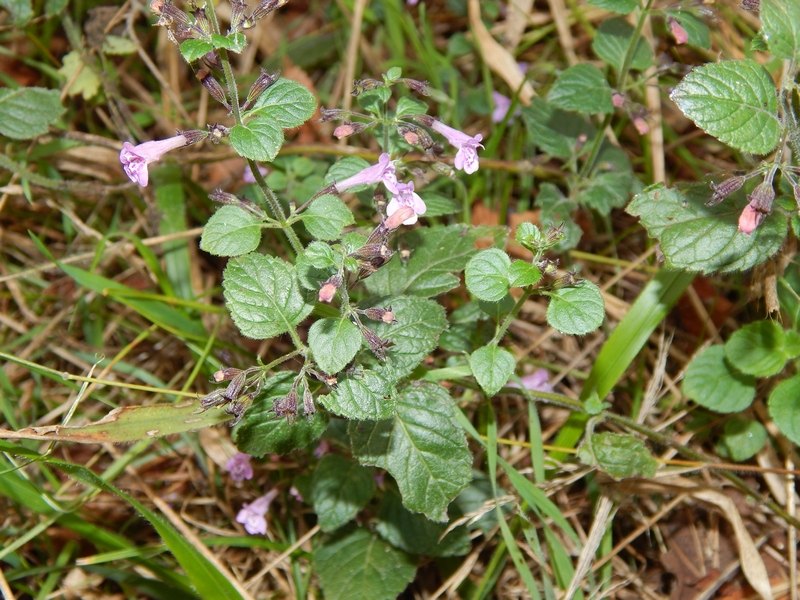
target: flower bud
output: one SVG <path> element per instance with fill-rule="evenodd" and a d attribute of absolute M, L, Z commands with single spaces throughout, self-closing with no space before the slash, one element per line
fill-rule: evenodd
<path fill-rule="evenodd" d="M 314 402 L 313 396 L 307 386 L 306 386 L 304 390 L 303 399 L 303 410 L 306 417 L 309 417 L 316 413 L 316 408 Z"/>
<path fill-rule="evenodd" d="M 633 122 L 634 126 L 640 135 L 645 135 L 649 133 L 650 129 L 649 125 L 644 117 L 640 116 L 633 116 Z"/>
<path fill-rule="evenodd" d="M 209 199 L 213 202 L 221 204 L 230 205 L 239 205 L 241 202 L 240 198 L 233 194 L 224 191 L 220 189 L 214 189 L 209 195 Z"/>
<path fill-rule="evenodd" d="M 337 290 L 342 285 L 342 278 L 339 274 L 335 274 L 323 283 L 319 291 L 318 300 L 324 303 L 330 303 L 332 300 Z"/>
<path fill-rule="evenodd" d="M 622 108 L 625 103 L 625 95 L 615 91 L 612 95 L 612 105 L 617 108 Z"/>
<path fill-rule="evenodd" d="M 230 0 L 231 11 L 230 24 L 230 32 L 238 32 L 241 28 L 243 22 L 245 18 L 245 11 L 247 8 L 247 4 L 245 0 Z"/>
<path fill-rule="evenodd" d="M 345 111 L 341 109 L 332 108 L 320 108 L 320 114 L 321 116 L 320 121 L 323 122 L 340 119 L 350 114 L 349 111 Z"/>
<path fill-rule="evenodd" d="M 409 87 L 411 90 L 424 96 L 430 96 L 431 92 L 430 86 L 427 81 L 421 81 L 413 79 L 407 78 L 402 78 L 398 81 L 400 81 Z"/>
<path fill-rule="evenodd" d="M 362 132 L 367 128 L 367 125 L 362 123 L 357 123 L 346 121 L 334 129 L 333 136 L 339 139 Z"/>
<path fill-rule="evenodd" d="M 403 222 L 411 217 L 415 214 L 413 208 L 409 206 L 401 206 L 398 210 L 385 220 L 383 224 L 387 231 L 391 231 L 399 227 Z"/>
<path fill-rule="evenodd" d="M 246 382 L 246 371 L 242 371 L 232 378 L 224 393 L 225 398 L 232 400 L 236 400 L 240 395 Z"/>
<path fill-rule="evenodd" d="M 741 188 L 746 180 L 745 176 L 734 176 L 725 180 L 718 184 L 712 183 L 710 184 L 713 191 L 711 198 L 706 204 L 708 206 L 713 206 L 719 203 Z"/>
<path fill-rule="evenodd" d="M 747 235 L 750 235 L 758 227 L 765 217 L 767 215 L 757 210 L 749 203 L 743 210 L 740 216 L 738 224 L 738 230 Z"/>
<path fill-rule="evenodd" d="M 766 182 L 766 180 L 758 185 L 748 196 L 749 203 L 756 211 L 767 214 L 771 211 L 772 205 L 775 198 L 775 191 L 771 180 Z"/>
<path fill-rule="evenodd" d="M 676 44 L 681 45 L 688 43 L 688 34 L 686 30 L 678 21 L 673 18 L 669 18 L 667 22 L 671 33 L 676 41 Z"/>
<path fill-rule="evenodd" d="M 388 324 L 395 323 L 397 320 L 391 308 L 387 309 L 377 307 L 369 308 L 361 312 L 371 320 L 381 321 Z"/>
<path fill-rule="evenodd" d="M 382 361 L 386 359 L 386 350 L 391 343 L 387 340 L 381 338 L 371 330 L 365 327 L 361 327 L 361 332 L 370 349 L 377 358 Z"/>
<path fill-rule="evenodd" d="M 294 387 L 286 396 L 275 401 L 273 405 L 273 412 L 279 417 L 290 419 L 297 415 L 297 393 Z"/>
<path fill-rule="evenodd" d="M 218 383 L 225 381 L 229 381 L 241 373 L 243 373 L 241 369 L 231 367 L 227 367 L 219 370 L 214 373 L 212 377 L 215 382 Z"/>
<path fill-rule="evenodd" d="M 427 151 L 433 147 L 434 143 L 433 139 L 430 134 L 419 126 L 409 123 L 400 123 L 397 128 L 398 133 L 403 137 L 405 141 L 411 145 L 420 147 Z"/>
<path fill-rule="evenodd" d="M 282 7 L 288 3 L 288 0 L 262 0 L 257 6 L 250 19 L 254 23 L 266 16 L 275 10 Z"/>
<path fill-rule="evenodd" d="M 245 102 L 242 106 L 242 110 L 246 110 L 252 106 L 264 92 L 280 78 L 280 73 L 270 73 L 263 69 L 261 69 L 260 73 L 248 92 L 248 94 Z"/>
<path fill-rule="evenodd" d="M 219 82 L 211 75 L 207 75 L 201 79 L 201 83 L 208 92 L 211 97 L 221 104 L 227 109 L 230 110 L 230 106 L 228 103 L 224 90 Z"/>

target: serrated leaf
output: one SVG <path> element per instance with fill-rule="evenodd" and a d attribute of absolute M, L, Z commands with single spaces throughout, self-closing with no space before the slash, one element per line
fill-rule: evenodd
<path fill-rule="evenodd" d="M 540 98 L 533 98 L 529 106 L 520 108 L 531 141 L 544 152 L 554 157 L 568 159 L 576 153 L 578 145 L 578 138 L 584 136 L 588 139 L 592 138 L 595 130 L 593 126 L 582 118 L 578 118 L 573 114 L 559 109 Z"/>
<path fill-rule="evenodd" d="M 800 403 L 798 399 L 800 395 L 800 375 L 796 375 L 781 382 L 771 392 L 768 401 L 768 409 L 770 416 L 781 432 L 796 445 L 800 445 Z"/>
<path fill-rule="evenodd" d="M 352 520 L 371 498 L 375 489 L 374 479 L 370 470 L 352 461 L 338 455 L 328 454 L 321 459 L 313 474 L 311 500 L 321 529 L 325 532 L 331 532 Z"/>
<path fill-rule="evenodd" d="M 433 192 L 429 192 L 426 190 L 424 199 L 426 206 L 425 218 L 430 218 L 447 215 L 454 214 L 461 210 L 460 204 L 455 198 L 446 196 Z"/>
<path fill-rule="evenodd" d="M 774 82 L 763 67 L 751 59 L 723 61 L 696 67 L 675 87 L 670 96 L 684 114 L 707 133 L 738 150 L 760 155 L 770 153 L 778 143 L 783 129 L 777 115 L 777 95 Z"/>
<path fill-rule="evenodd" d="M 424 114 L 427 112 L 428 108 L 425 103 L 409 97 L 402 97 L 397 101 L 396 118 L 406 117 L 412 115 Z"/>
<path fill-rule="evenodd" d="M 355 529 L 343 533 L 315 548 L 313 556 L 314 569 L 319 578 L 326 600 L 394 600 L 406 587 L 413 580 L 416 570 L 415 562 L 407 554 L 390 546 L 374 535 L 363 529 Z"/>
<path fill-rule="evenodd" d="M 766 40 L 771 53 L 777 58 L 789 60 L 795 60 L 800 59 L 800 3 L 784 0 L 762 0 L 760 7 L 760 16 L 762 27 L 762 34 Z"/>
<path fill-rule="evenodd" d="M 60 101 L 59 91 L 36 87 L 30 88 L 0 89 L 0 134 L 18 140 L 30 139 L 47 132 L 49 126 L 59 118 L 65 110 Z"/>
<path fill-rule="evenodd" d="M 604 20 L 598 29 L 592 42 L 592 49 L 598 57 L 619 72 L 622 68 L 626 54 L 633 38 L 636 33 L 634 27 L 627 22 L 623 17 Z M 630 70 L 644 70 L 653 64 L 653 55 L 652 50 L 643 37 L 640 36 L 629 64 Z"/>
<path fill-rule="evenodd" d="M 392 395 L 394 388 L 388 380 L 373 370 L 358 368 L 339 377 L 338 382 L 334 388 L 329 394 L 319 397 L 317 401 L 330 412 L 349 419 L 358 420 L 377 420 L 389 418 L 394 413 L 396 402 Z"/>
<path fill-rule="evenodd" d="M 342 370 L 354 357 L 361 347 L 362 335 L 356 326 L 347 318 L 329 318 L 317 320 L 310 328 L 308 335 L 308 343 L 313 353 L 314 360 L 323 372 L 333 375 Z"/>
<path fill-rule="evenodd" d="M 394 546 L 412 554 L 435 557 L 462 556 L 468 553 L 471 547 L 470 538 L 465 527 L 458 527 L 444 536 L 448 525 L 432 522 L 422 515 L 408 511 L 402 504 L 400 496 L 391 489 L 384 494 L 379 510 L 376 530 L 381 537 Z"/>
<path fill-rule="evenodd" d="M 311 311 L 312 305 L 306 303 L 300 291 L 295 271 L 289 264 L 278 258 L 253 253 L 230 260 L 223 274 L 223 286 L 226 303 L 234 321 L 243 335 L 256 339 L 267 339 L 284 333 L 301 322 Z"/>
<path fill-rule="evenodd" d="M 187 62 L 191 63 L 212 51 L 214 48 L 213 44 L 209 41 L 197 39 L 188 39 L 180 43 L 179 49 L 183 57 Z"/>
<path fill-rule="evenodd" d="M 714 345 L 707 348 L 693 358 L 687 369 L 682 385 L 682 390 L 684 394 L 702 406 L 721 413 L 728 413 L 739 412 L 749 407 L 755 396 L 755 379 L 736 371 L 725 358 L 725 352 L 722 345 Z"/>
<path fill-rule="evenodd" d="M 396 411 L 391 420 L 372 422 L 351 421 L 348 425 L 353 453 L 362 464 L 373 465 L 387 470 L 397 482 L 404 504 L 409 510 L 422 513 L 434 521 L 444 522 L 447 518 L 447 506 L 470 481 L 472 460 L 463 431 L 454 418 L 455 404 L 445 389 L 430 383 L 420 383 L 406 387 L 398 394 Z"/>
<path fill-rule="evenodd" d="M 115 35 L 108 35 L 103 41 L 102 52 L 109 55 L 126 55 L 133 54 L 136 50 L 136 46 L 129 38 Z"/>
<path fill-rule="evenodd" d="M 292 80 L 281 78 L 273 84 L 258 98 L 252 110 L 246 112 L 246 117 L 255 116 L 260 121 L 268 121 L 283 129 L 298 127 L 307 121 L 314 113 L 317 107 L 315 98 L 304 86 Z"/>
<path fill-rule="evenodd" d="M 341 265 L 341 256 L 334 253 L 329 245 L 322 242 L 315 241 L 310 243 L 304 251 L 296 259 L 296 270 L 298 279 L 302 287 L 309 290 L 318 290 L 325 281 L 336 272 Z"/>
<path fill-rule="evenodd" d="M 269 162 L 276 157 L 284 141 L 283 129 L 276 122 L 256 119 L 242 125 L 236 125 L 230 129 L 229 140 L 233 147 L 240 156 L 256 161 Z"/>
<path fill-rule="evenodd" d="M 633 477 L 653 478 L 657 469 L 658 463 L 648 450 L 643 441 L 628 434 L 604 433 L 591 435 L 591 440 L 579 448 L 579 457 L 584 463 L 597 466 L 613 478 L 618 479 Z"/>
<path fill-rule="evenodd" d="M 339 238 L 344 227 L 354 223 L 354 218 L 352 213 L 338 197 L 330 194 L 325 194 L 314 200 L 307 210 L 300 215 L 303 223 L 310 235 L 321 240 L 334 240 Z"/>
<path fill-rule="evenodd" d="M 473 374 L 481 387 L 486 393 L 488 397 L 494 396 L 508 381 L 514 370 L 516 363 L 514 356 L 506 350 L 495 345 L 488 345 L 480 348 L 469 356 L 469 363 Z"/>
<path fill-rule="evenodd" d="M 218 34 L 212 34 L 211 39 L 214 48 L 220 49 L 221 48 L 240 54 L 246 45 L 246 38 L 244 34 L 240 32 L 235 33 L 231 33 L 226 36 Z"/>
<path fill-rule="evenodd" d="M 508 276 L 510 287 L 525 287 L 535 285 L 541 279 L 542 274 L 538 267 L 526 261 L 517 259 L 513 261 L 509 267 Z"/>
<path fill-rule="evenodd" d="M 249 253 L 257 248 L 261 239 L 261 220 L 254 214 L 239 207 L 230 205 L 221 207 L 213 214 L 204 227 L 199 247 L 204 251 L 216 256 L 231 257 Z"/>
<path fill-rule="evenodd" d="M 575 286 L 560 288 L 548 294 L 550 299 L 546 314 L 548 324 L 562 333 L 574 335 L 584 335 L 600 327 L 605 317 L 604 303 L 599 288 L 592 282 L 585 280 Z"/>
<path fill-rule="evenodd" d="M 628 201 L 634 174 L 629 170 L 615 170 L 596 174 L 586 182 L 587 187 L 579 192 L 576 199 L 580 204 L 590 207 L 603 215 L 609 215 L 612 209 L 622 207 Z"/>
<path fill-rule="evenodd" d="M 509 289 L 509 269 L 512 262 L 505 252 L 495 247 L 482 251 L 471 258 L 465 269 L 465 278 L 467 289 L 478 299 L 494 302 L 501 300 L 507 293 Z"/>
<path fill-rule="evenodd" d="M 639 5 L 638 0 L 589 0 L 589 4 L 602 8 L 609 11 L 621 14 L 627 14 L 636 9 Z"/>
<path fill-rule="evenodd" d="M 459 224 L 447 227 L 434 227 L 418 229 L 404 235 L 402 239 L 404 245 L 412 250 L 411 256 L 407 262 L 401 261 L 399 256 L 395 256 L 365 281 L 367 289 L 373 294 L 383 296 L 395 296 L 408 294 L 428 297 L 438 295 L 456 287 L 460 284 L 460 278 L 454 274 L 462 270 L 471 256 L 476 252 L 474 245 L 477 233 Z"/>
<path fill-rule="evenodd" d="M 547 96 L 548 102 L 561 109 L 587 114 L 604 114 L 613 112 L 612 91 L 603 73 L 595 66 L 588 64 L 578 64 L 567 69 L 558 75 Z"/>
<path fill-rule="evenodd" d="M 779 250 L 785 240 L 787 229 L 787 219 L 778 211 L 773 211 L 750 236 L 738 231 L 739 214 L 748 201 L 743 194 L 736 194 L 720 204 L 710 207 L 705 205 L 711 194 L 707 187 L 701 186 L 690 189 L 684 193 L 676 189 L 667 188 L 662 184 L 655 184 L 636 196 L 626 209 L 629 214 L 640 217 L 642 223 L 652 237 L 659 239 L 668 267 L 706 273 L 715 272 L 744 271 L 765 261 Z"/>
<path fill-rule="evenodd" d="M 725 423 L 723 435 L 721 440 L 729 456 L 735 461 L 740 462 L 748 460 L 757 454 L 764 446 L 767 440 L 767 432 L 763 425 L 757 421 L 745 418 L 732 418 Z"/>
<path fill-rule="evenodd" d="M 100 79 L 92 68 L 83 62 L 80 51 L 74 50 L 63 57 L 63 65 L 58 71 L 69 85 L 66 92 L 70 96 L 82 96 L 84 100 L 88 100 L 94 97 L 98 93 L 100 85 Z"/>
<path fill-rule="evenodd" d="M 296 374 L 292 372 L 282 372 L 266 381 L 261 392 L 246 412 L 240 423 L 233 428 L 232 437 L 239 450 L 255 457 L 261 457 L 267 454 L 287 454 L 295 450 L 302 450 L 311 448 L 323 434 L 327 426 L 324 416 L 319 412 L 309 417 L 291 420 L 277 415 L 273 410 L 274 402 L 288 395 Z"/>
<path fill-rule="evenodd" d="M 760 377 L 768 377 L 780 373 L 789 357 L 784 351 L 785 337 L 783 328 L 778 324 L 772 321 L 758 321 L 744 326 L 733 333 L 724 345 L 726 359 L 735 368 L 745 374 Z"/>

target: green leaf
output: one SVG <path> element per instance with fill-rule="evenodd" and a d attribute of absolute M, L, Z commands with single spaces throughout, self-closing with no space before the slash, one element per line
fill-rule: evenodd
<path fill-rule="evenodd" d="M 240 32 L 231 33 L 226 36 L 218 34 L 211 34 L 211 41 L 214 48 L 219 49 L 223 48 L 236 53 L 241 53 L 246 45 L 246 38 L 244 34 Z"/>
<path fill-rule="evenodd" d="M 454 214 L 461 210 L 460 204 L 455 198 L 446 196 L 433 192 L 428 192 L 426 189 L 424 198 L 426 209 L 425 217 L 430 218 L 447 215 Z"/>
<path fill-rule="evenodd" d="M 379 510 L 376 530 L 380 536 L 395 547 L 412 554 L 434 557 L 459 556 L 467 554 L 471 547 L 470 538 L 465 527 L 458 527 L 444 536 L 447 525 L 432 522 L 422 515 L 408 511 L 403 505 L 400 496 L 391 489 L 383 497 Z"/>
<path fill-rule="evenodd" d="M 212 43 L 208 41 L 197 39 L 189 39 L 182 42 L 179 47 L 181 54 L 186 61 L 190 63 L 200 58 L 209 52 L 213 51 L 214 47 Z"/>
<path fill-rule="evenodd" d="M 19 26 L 25 25 L 33 16 L 33 9 L 31 0 L 0 0 L 0 8 L 4 9 L 10 13 L 14 25 Z"/>
<path fill-rule="evenodd" d="M 537 284 L 542 276 L 540 269 L 534 265 L 526 261 L 520 260 L 514 260 L 509 267 L 508 276 L 510 287 L 525 287 Z"/>
<path fill-rule="evenodd" d="M 798 399 L 800 395 L 800 375 L 796 375 L 783 381 L 774 388 L 770 394 L 768 401 L 768 409 L 770 416 L 781 432 L 796 445 L 800 445 L 800 403 Z"/>
<path fill-rule="evenodd" d="M 234 427 L 232 434 L 233 440 L 240 451 L 259 458 L 269 454 L 287 454 L 295 450 L 303 450 L 311 448 L 323 434 L 327 425 L 324 416 L 319 412 L 309 417 L 291 420 L 277 415 L 273 409 L 274 403 L 288 394 L 296 374 L 292 372 L 282 372 L 267 380 L 264 384 L 261 392 L 245 413 L 239 424 Z"/>
<path fill-rule="evenodd" d="M 82 96 L 84 100 L 89 100 L 98 94 L 100 86 L 100 80 L 97 74 L 90 66 L 83 62 L 80 51 L 74 50 L 63 56 L 63 65 L 58 71 L 69 85 L 66 92 L 70 96 Z"/>
<path fill-rule="evenodd" d="M 574 113 L 570 113 L 556 108 L 541 98 L 533 98 L 530 106 L 521 108 L 521 113 L 529 135 L 528 137 L 544 152 L 554 157 L 567 159 L 576 154 L 578 146 L 578 139 L 584 136 L 588 139 L 592 139 L 595 129 L 585 119 L 576 117 Z"/>
<path fill-rule="evenodd" d="M 687 42 L 689 45 L 704 49 L 709 49 L 711 44 L 709 28 L 704 21 L 693 14 L 693 13 L 681 10 L 666 10 L 664 14 L 674 19 L 683 27 L 687 34 L 688 39 Z"/>
<path fill-rule="evenodd" d="M 635 28 L 623 18 L 619 17 L 606 20 L 599 26 L 592 44 L 592 49 L 598 57 L 618 71 L 622 69 L 626 53 L 635 34 Z M 629 66 L 633 70 L 644 70 L 653 64 L 653 57 L 652 50 L 641 35 L 636 44 Z"/>
<path fill-rule="evenodd" d="M 547 101 L 558 108 L 585 114 L 604 114 L 613 112 L 612 91 L 602 72 L 595 66 L 588 64 L 578 64 L 567 69 L 558 75 L 547 96 Z"/>
<path fill-rule="evenodd" d="M 339 238 L 344 227 L 354 223 L 354 216 L 344 203 L 336 196 L 329 194 L 325 194 L 314 200 L 305 212 L 301 216 L 303 223 L 310 235 L 321 240 L 334 240 Z"/>
<path fill-rule="evenodd" d="M 639 5 L 638 0 L 589 0 L 589 4 L 596 6 L 609 11 L 621 14 L 627 14 L 636 9 Z"/>
<path fill-rule="evenodd" d="M 315 548 L 313 555 L 314 570 L 318 576 L 326 600 L 394 600 L 414 578 L 416 571 L 415 562 L 407 554 L 390 546 L 363 528 L 343 533 Z"/>
<path fill-rule="evenodd" d="M 467 445 L 464 432 L 455 419 L 455 403 L 446 390 L 434 384 L 418 382 L 403 389 L 398 395 L 396 412 L 391 420 L 374 422 L 351 421 L 348 425 L 353 453 L 362 464 L 372 465 L 387 470 L 397 482 L 405 506 L 411 511 L 424 513 L 430 520 L 442 522 L 447 521 L 447 506 L 471 480 L 472 457 Z"/>
<path fill-rule="evenodd" d="M 761 423 L 750 419 L 735 417 L 725 423 L 724 432 L 721 440 L 729 456 L 735 461 L 740 462 L 748 460 L 757 454 L 765 446 L 767 439 L 767 431 Z"/>
<path fill-rule="evenodd" d="M 597 466 L 613 478 L 618 479 L 633 477 L 639 477 L 652 478 L 656 472 L 658 463 L 649 451 L 642 440 L 627 434 L 606 433 L 592 434 L 590 441 L 583 444 L 579 450 L 579 458 L 586 464 Z"/>
<path fill-rule="evenodd" d="M 236 125 L 230 129 L 229 140 L 235 151 L 242 157 L 261 162 L 270 162 L 276 157 L 284 141 L 283 130 L 277 123 L 260 119 L 256 119 L 242 125 Z"/>
<path fill-rule="evenodd" d="M 301 322 L 312 310 L 312 305 L 306 303 L 300 291 L 295 271 L 289 264 L 278 258 L 253 253 L 230 260 L 223 274 L 223 286 L 226 303 L 234 321 L 244 336 L 256 339 L 267 339 L 286 332 Z"/>
<path fill-rule="evenodd" d="M 540 186 L 539 193 L 535 201 L 536 206 L 541 207 L 540 220 L 542 228 L 560 227 L 564 237 L 553 249 L 559 251 L 565 251 L 575 247 L 581 239 L 582 231 L 572 218 L 572 214 L 577 208 L 575 201 L 563 195 L 556 185 L 545 183 Z"/>
<path fill-rule="evenodd" d="M 428 107 L 425 103 L 409 97 L 402 97 L 397 101 L 396 118 L 402 118 L 411 115 L 427 114 Z"/>
<path fill-rule="evenodd" d="M 311 500 L 321 529 L 325 532 L 331 532 L 352 520 L 371 498 L 375 490 L 373 475 L 369 469 L 338 455 L 328 454 L 321 459 L 313 474 Z"/>
<path fill-rule="evenodd" d="M 314 360 L 323 372 L 333 375 L 342 370 L 354 357 L 360 348 L 362 341 L 362 335 L 356 326 L 347 318 L 328 318 L 316 321 L 310 328 L 308 334 L 308 343 L 313 353 Z"/>
<path fill-rule="evenodd" d="M 402 68 L 395 66 L 388 69 L 385 75 L 385 80 L 388 82 L 393 82 L 399 79 L 402 75 Z"/>
<path fill-rule="evenodd" d="M 136 46 L 129 38 L 115 35 L 107 35 L 103 41 L 102 52 L 109 55 L 119 55 L 121 56 L 133 54 L 136 50 Z"/>
<path fill-rule="evenodd" d="M 773 321 L 758 321 L 744 326 L 734 332 L 725 344 L 725 356 L 728 362 L 735 368 L 745 374 L 760 377 L 769 377 L 780 372 L 789 358 L 784 351 L 785 338 L 783 328 Z"/>
<path fill-rule="evenodd" d="M 454 274 L 461 271 L 475 252 L 476 231 L 460 225 L 416 229 L 402 237 L 403 245 L 412 249 L 411 258 L 405 262 L 401 261 L 399 256 L 395 256 L 365 281 L 367 289 L 373 294 L 383 296 L 394 296 L 408 294 L 427 297 L 436 296 L 456 287 L 460 284 L 460 278 Z"/>
<path fill-rule="evenodd" d="M 604 215 L 608 215 L 613 208 L 620 208 L 628 201 L 633 180 L 633 173 L 628 169 L 603 172 L 596 174 L 586 181 L 587 187 L 579 192 L 576 199 L 579 203 L 589 207 Z"/>
<path fill-rule="evenodd" d="M 471 354 L 469 358 L 470 367 L 474 376 L 489 398 L 494 396 L 508 381 L 514 370 L 516 363 L 514 356 L 506 350 L 495 345 L 488 345 L 480 348 Z"/>
<path fill-rule="evenodd" d="M 762 0 L 760 7 L 760 17 L 762 25 L 762 35 L 766 40 L 771 53 L 777 58 L 788 60 L 800 60 L 800 3 L 783 0 Z"/>
<path fill-rule="evenodd" d="M 466 286 L 472 295 L 481 300 L 496 302 L 504 298 L 509 289 L 509 268 L 511 264 L 511 260 L 505 252 L 495 247 L 482 251 L 472 257 L 465 269 Z"/>
<path fill-rule="evenodd" d="M 297 256 L 296 269 L 299 281 L 303 288 L 310 290 L 318 290 L 324 282 L 339 269 L 341 261 L 341 257 L 335 254 L 328 244 L 316 241 L 310 243 L 304 252 Z"/>
<path fill-rule="evenodd" d="M 281 78 L 269 87 L 258 99 L 255 103 L 253 109 L 246 113 L 245 118 L 255 115 L 259 121 L 268 121 L 283 129 L 298 127 L 307 121 L 315 113 L 317 106 L 316 99 L 304 86 L 292 80 Z"/>
<path fill-rule="evenodd" d="M 65 110 L 60 101 L 59 91 L 36 87 L 30 88 L 0 89 L 0 134 L 19 140 L 30 139 L 47 132 L 49 126 L 59 118 Z"/>
<path fill-rule="evenodd" d="M 688 367 L 682 384 L 682 390 L 685 395 L 699 404 L 714 411 L 722 413 L 740 412 L 750 406 L 755 396 L 755 379 L 736 371 L 725 358 L 725 351 L 723 345 L 712 345 L 701 352 L 694 357 Z"/>
<path fill-rule="evenodd" d="M 365 369 L 359 367 L 339 378 L 338 382 L 331 392 L 317 399 L 319 403 L 329 411 L 349 419 L 360 420 L 376 420 L 385 419 L 391 416 L 395 409 L 395 400 L 392 396 L 393 387 L 389 381 L 373 370 Z"/>
<path fill-rule="evenodd" d="M 261 239 L 261 219 L 252 213 L 237 206 L 230 205 L 219 208 L 210 218 L 204 227 L 199 247 L 204 251 L 216 256 L 231 257 L 249 253 L 257 248 Z"/>
<path fill-rule="evenodd" d="M 710 198 L 710 191 L 704 186 L 697 186 L 684 193 L 676 189 L 667 188 L 661 183 L 649 187 L 635 197 L 626 209 L 629 214 L 639 217 L 650 236 L 660 240 L 667 266 L 674 268 L 706 273 L 715 272 L 743 271 L 765 261 L 779 250 L 786 236 L 788 220 L 778 211 L 773 211 L 750 236 L 738 231 L 738 217 L 747 201 L 743 194 L 738 194 L 713 207 L 706 206 L 705 202 Z"/>
<path fill-rule="evenodd" d="M 741 151 L 761 155 L 771 152 L 778 143 L 783 129 L 777 115 L 777 94 L 774 82 L 763 66 L 750 59 L 723 61 L 696 67 L 675 87 L 670 96 L 684 114 L 708 134 Z"/>
<path fill-rule="evenodd" d="M 602 324 L 605 314 L 603 298 L 598 287 L 588 280 L 584 280 L 575 286 L 560 288 L 549 293 L 550 299 L 546 314 L 548 324 L 562 333 L 573 335 L 583 335 L 595 330 Z"/>

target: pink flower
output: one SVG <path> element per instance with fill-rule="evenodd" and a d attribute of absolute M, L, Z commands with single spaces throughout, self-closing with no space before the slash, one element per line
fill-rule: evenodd
<path fill-rule="evenodd" d="M 482 135 L 478 134 L 472 137 L 460 131 L 450 127 L 434 119 L 430 127 L 445 137 L 451 145 L 457 148 L 457 152 L 454 163 L 455 168 L 471 174 L 477 171 L 479 167 L 477 152 L 478 147 L 484 148 L 480 143 L 482 140 Z"/>
<path fill-rule="evenodd" d="M 524 388 L 531 391 L 552 392 L 554 387 L 549 382 L 549 372 L 545 369 L 538 369 L 531 374 L 521 377 L 520 380 Z M 520 387 L 520 385 L 515 382 L 511 382 L 508 387 Z"/>
<path fill-rule="evenodd" d="M 134 146 L 130 142 L 125 142 L 119 155 L 120 161 L 127 176 L 135 183 L 143 187 L 147 186 L 149 177 L 148 172 L 148 165 L 161 159 L 164 154 L 170 151 L 187 145 L 189 141 L 185 135 L 178 135 L 162 140 L 145 142 Z"/>
<path fill-rule="evenodd" d="M 268 511 L 270 505 L 278 493 L 278 489 L 273 489 L 266 494 L 258 498 L 254 502 L 244 504 L 236 516 L 236 521 L 244 526 L 245 530 L 251 535 L 262 534 L 266 534 L 267 530 L 267 525 L 265 516 Z"/>
<path fill-rule="evenodd" d="M 749 235 L 758 227 L 765 217 L 765 213 L 759 211 L 750 204 L 748 204 L 741 213 L 738 224 L 738 228 L 743 234 Z"/>
<path fill-rule="evenodd" d="M 231 479 L 237 483 L 246 480 L 252 479 L 254 474 L 253 468 L 250 462 L 251 457 L 247 454 L 239 452 L 233 456 L 226 462 L 225 469 L 230 475 Z"/>
<path fill-rule="evenodd" d="M 387 207 L 387 216 L 389 219 L 402 208 L 411 208 L 413 212 L 408 217 L 401 222 L 405 225 L 411 225 L 417 222 L 418 216 L 426 213 L 426 205 L 419 195 L 414 192 L 414 182 L 397 183 L 395 187 L 394 194 Z"/>
<path fill-rule="evenodd" d="M 688 34 L 684 27 L 676 20 L 673 18 L 669 18 L 668 23 L 670 31 L 675 39 L 676 44 L 680 45 L 688 43 Z"/>
<path fill-rule="evenodd" d="M 341 193 L 350 188 L 360 185 L 369 185 L 383 182 L 389 191 L 394 192 L 394 188 L 397 182 L 394 164 L 391 161 L 388 153 L 382 153 L 379 158 L 379 162 L 364 169 L 354 175 L 334 184 L 334 188 L 337 193 Z"/>
<path fill-rule="evenodd" d="M 494 104 L 494 109 L 491 116 L 492 123 L 499 123 L 504 120 L 511 106 L 511 99 L 506 96 L 495 91 L 493 91 L 492 96 Z"/>

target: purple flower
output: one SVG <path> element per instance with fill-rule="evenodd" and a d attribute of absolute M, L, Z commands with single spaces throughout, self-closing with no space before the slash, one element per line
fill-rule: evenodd
<path fill-rule="evenodd" d="M 254 474 L 253 468 L 250 462 L 251 458 L 250 455 L 239 452 L 231 457 L 226 463 L 225 470 L 229 473 L 232 480 L 238 483 L 247 480 L 252 479 Z"/>
<path fill-rule="evenodd" d="M 397 213 L 403 207 L 411 208 L 414 212 L 401 223 L 405 225 L 411 225 L 417 222 L 418 216 L 426 213 L 426 205 L 419 195 L 414 192 L 414 182 L 397 183 L 392 198 L 387 207 L 387 217 L 391 218 L 393 214 Z"/>
<path fill-rule="evenodd" d="M 383 182 L 389 191 L 394 193 L 394 191 L 397 181 L 394 164 L 391 161 L 388 153 L 382 153 L 379 158 L 379 162 L 364 169 L 354 175 L 334 184 L 334 188 L 338 194 L 350 188 L 360 185 L 368 185 Z"/>
<path fill-rule="evenodd" d="M 243 180 L 245 183 L 252 184 L 257 183 L 253 172 L 248 163 L 245 167 L 243 175 Z M 267 168 L 259 165 L 258 170 L 262 176 L 266 176 L 269 172 Z"/>
<path fill-rule="evenodd" d="M 454 163 L 455 169 L 462 170 L 468 174 L 476 172 L 479 167 L 477 152 L 478 147 L 483 147 L 480 143 L 482 140 L 482 135 L 478 134 L 472 137 L 460 131 L 450 127 L 434 119 L 430 127 L 445 137 L 451 145 L 457 148 L 457 152 Z"/>
<path fill-rule="evenodd" d="M 554 387 L 549 382 L 549 372 L 545 369 L 539 369 L 530 374 L 519 378 L 524 388 L 531 391 L 552 392 Z M 520 387 L 520 385 L 515 382 L 509 384 L 509 387 Z"/>
<path fill-rule="evenodd" d="M 266 494 L 258 498 L 251 503 L 245 503 L 236 516 L 236 521 L 244 526 L 245 530 L 251 535 L 262 534 L 266 534 L 267 530 L 267 525 L 265 516 L 269 508 L 270 504 L 278 494 L 278 489 L 273 489 Z"/>
<path fill-rule="evenodd" d="M 190 142 L 185 135 L 178 135 L 162 140 L 145 142 L 134 146 L 128 142 L 124 142 L 119 158 L 125 172 L 132 181 L 143 187 L 147 186 L 149 177 L 148 172 L 148 165 L 161 159 L 166 152 L 185 146 Z"/>
<path fill-rule="evenodd" d="M 408 6 L 415 6 L 418 4 L 419 0 L 406 0 L 407 7 Z"/>
<path fill-rule="evenodd" d="M 492 123 L 499 123 L 504 120 L 511 106 L 511 99 L 499 92 L 493 91 L 492 96 L 494 104 L 494 109 L 491 116 Z"/>

